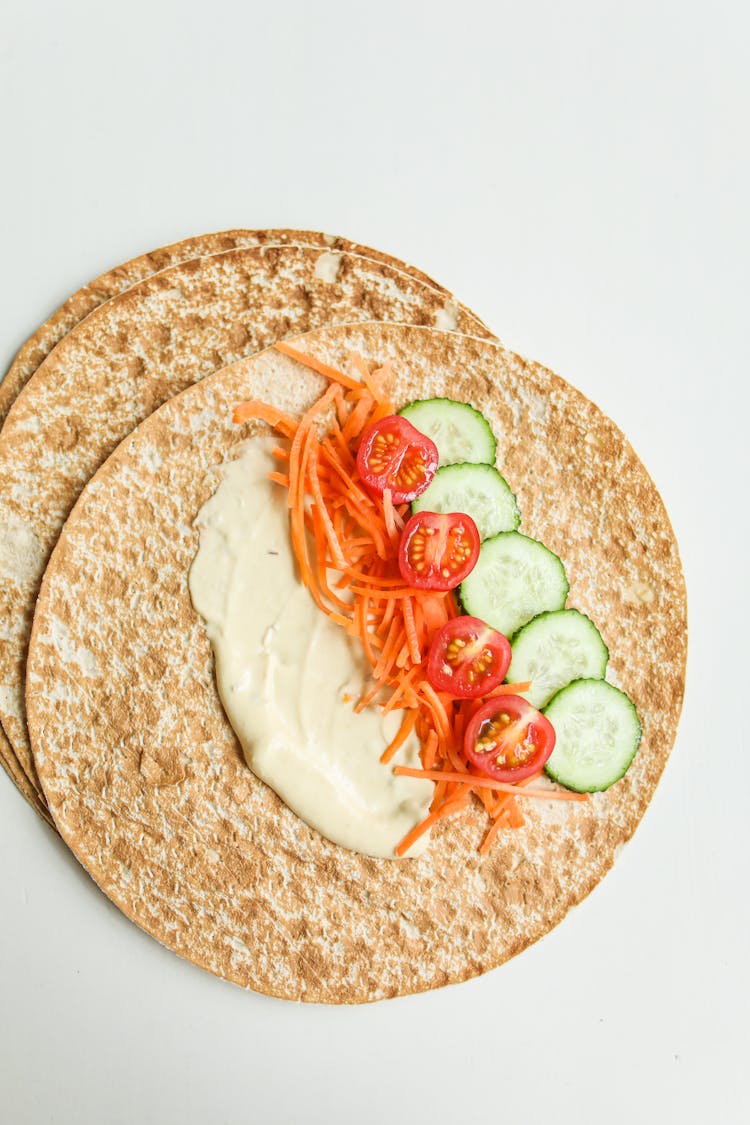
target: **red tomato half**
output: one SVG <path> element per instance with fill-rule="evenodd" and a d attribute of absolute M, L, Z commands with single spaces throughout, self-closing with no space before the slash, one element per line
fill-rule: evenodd
<path fill-rule="evenodd" d="M 480 539 L 476 523 L 465 513 L 442 513 L 418 512 L 408 520 L 402 533 L 399 549 L 399 568 L 405 582 L 417 588 L 447 591 L 454 588 L 472 571 L 479 553 Z"/>
<path fill-rule="evenodd" d="M 438 464 L 439 457 L 437 448 L 432 440 L 421 433 L 403 417 L 391 415 L 373 424 L 364 432 L 357 454 L 357 468 L 361 479 L 372 491 L 382 494 L 385 489 L 391 489 L 393 503 L 401 503 L 413 500 L 426 489 L 434 477 Z"/>
<path fill-rule="evenodd" d="M 464 751 L 467 759 L 483 773 L 496 780 L 513 783 L 524 779 L 539 771 L 549 759 L 555 744 L 555 731 L 548 719 L 517 694 L 493 697 L 477 710 L 466 729 Z"/>
<path fill-rule="evenodd" d="M 511 660 L 511 647 L 507 638 L 478 618 L 467 616 L 460 616 L 444 624 L 436 633 L 430 648 L 427 665 L 428 680 L 437 691 L 446 692 L 460 698 L 476 698 L 486 694 L 503 682 Z"/>

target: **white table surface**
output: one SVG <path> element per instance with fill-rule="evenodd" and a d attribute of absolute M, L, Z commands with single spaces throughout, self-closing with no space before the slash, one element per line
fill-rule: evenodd
<path fill-rule="evenodd" d="M 553 367 L 596 401 L 627 432 L 665 497 L 681 546 L 690 597 L 691 645 L 686 704 L 673 756 L 643 824 L 609 876 L 557 929 L 514 961 L 476 981 L 422 996 L 357 1008 L 305 1008 L 242 992 L 180 961 L 124 919 L 0 775 L 0 1118 L 4 1123 L 357 1123 L 429 1121 L 740 1122 L 750 1115 L 745 1080 L 748 985 L 747 741 L 748 463 L 747 453 L 749 228 L 747 6 L 742 3 L 389 3 L 203 3 L 130 0 L 124 5 L 4 0 L 0 45 L 2 135 L 0 358 L 5 365 L 26 336 L 74 289 L 113 264 L 189 234 L 237 226 L 289 226 L 336 231 L 414 262 L 452 289 L 512 347 Z"/>

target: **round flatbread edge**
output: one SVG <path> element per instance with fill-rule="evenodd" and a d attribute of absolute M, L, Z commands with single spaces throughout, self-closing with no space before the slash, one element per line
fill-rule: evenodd
<path fill-rule="evenodd" d="M 487 858 L 476 855 L 484 827 L 463 817 L 439 827 L 425 856 L 402 864 L 371 859 L 339 849 L 311 831 L 247 771 L 217 699 L 206 636 L 190 605 L 185 578 L 198 540 L 190 524 L 211 489 L 211 467 L 231 454 L 241 436 L 227 422 L 233 403 L 251 394 L 298 410 L 316 397 L 320 384 L 272 350 L 226 369 L 167 403 L 123 443 L 87 486 L 58 542 L 42 586 L 30 654 L 27 699 L 30 728 L 43 784 L 61 834 L 98 883 L 128 916 L 182 956 L 241 985 L 289 999 L 355 1003 L 436 987 L 489 970 L 541 937 L 601 880 L 644 813 L 673 744 L 682 701 L 686 645 L 685 589 L 676 541 L 658 492 L 624 436 L 591 402 L 551 372 L 488 342 L 421 329 L 366 325 L 312 332 L 300 346 L 339 366 L 351 350 L 394 364 L 398 399 L 449 393 L 483 408 L 500 440 L 498 466 L 518 493 L 523 531 L 544 540 L 567 564 L 573 603 L 597 621 L 611 650 L 610 678 L 633 696 L 644 724 L 644 743 L 624 781 L 580 806 L 527 801 L 525 828 L 504 835 Z M 97 673 L 82 677 L 69 652 L 91 652 Z M 141 611 L 137 628 L 125 610 L 135 597 Z M 58 644 L 62 625 L 75 646 Z M 154 682 L 165 709 L 154 709 Z M 127 660 L 137 636 L 139 660 Z"/>

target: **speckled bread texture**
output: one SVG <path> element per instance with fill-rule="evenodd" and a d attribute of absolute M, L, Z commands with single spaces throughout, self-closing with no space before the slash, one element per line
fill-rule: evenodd
<path fill-rule="evenodd" d="M 361 1002 L 429 989 L 488 971 L 541 937 L 599 882 L 646 810 L 672 745 L 681 708 L 686 646 L 685 590 L 675 537 L 655 486 L 620 430 L 584 396 L 548 370 L 489 342 L 424 329 L 372 324 L 312 332 L 299 346 L 327 361 L 345 367 L 351 350 L 394 365 L 396 400 L 447 394 L 467 400 L 485 412 L 499 438 L 498 466 L 517 492 L 525 532 L 540 538 L 564 559 L 571 584 L 570 601 L 598 622 L 611 651 L 610 678 L 633 696 L 643 721 L 644 742 L 625 780 L 584 804 L 528 801 L 526 827 L 505 833 L 485 859 L 476 854 L 486 821 L 466 815 L 438 827 L 425 856 L 401 862 L 371 859 L 340 849 L 310 829 L 249 772 L 218 701 L 208 640 L 190 602 L 187 575 L 199 541 L 192 521 L 219 479 L 217 469 L 254 431 L 231 425 L 232 406 L 248 395 L 297 412 L 317 398 L 322 382 L 273 350 L 219 372 L 166 404 L 123 443 L 89 483 L 59 538 L 42 585 L 30 651 L 27 705 L 35 757 L 51 811 L 64 838 L 107 895 L 133 920 L 179 954 L 230 980 L 278 997 L 319 1002 Z"/>
<path fill-rule="evenodd" d="M 19 351 L 0 385 L 0 426 L 20 390 L 58 342 L 87 315 L 106 301 L 156 273 L 179 263 L 229 250 L 281 245 L 318 247 L 335 253 L 343 251 L 360 255 L 396 268 L 448 296 L 448 292 L 421 271 L 391 256 L 340 237 L 319 232 L 282 229 L 262 230 L 233 230 L 197 236 L 146 253 L 108 271 L 73 294 L 26 342 Z"/>
<path fill-rule="evenodd" d="M 21 767 L 41 798 L 28 740 L 23 703 L 26 652 L 37 591 L 46 561 L 67 515 L 86 481 L 124 436 L 168 398 L 212 372 L 283 337 L 321 325 L 381 318 L 415 324 L 440 324 L 447 318 L 461 330 L 487 334 L 481 323 L 445 293 L 384 263 L 341 251 L 332 263 L 331 251 L 317 247 L 273 246 L 227 252 L 180 264 L 158 274 L 104 303 L 61 340 L 19 394 L 0 432 L 0 660 L 0 721 Z"/>

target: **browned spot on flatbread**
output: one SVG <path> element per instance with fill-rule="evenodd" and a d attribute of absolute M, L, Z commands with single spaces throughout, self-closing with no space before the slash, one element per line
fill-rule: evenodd
<path fill-rule="evenodd" d="M 420 859 L 397 863 L 363 857 L 336 847 L 311 830 L 246 769 L 215 692 L 206 637 L 190 603 L 186 576 L 198 542 L 191 522 L 216 483 L 212 468 L 233 452 L 237 431 L 227 423 L 233 404 L 250 394 L 297 412 L 316 398 L 321 382 L 274 350 L 236 364 L 168 403 L 122 444 L 92 480 L 60 537 L 42 586 L 30 653 L 28 689 L 29 722 L 41 776 L 61 833 L 107 894 L 140 925 L 183 956 L 231 980 L 276 996 L 328 1002 L 364 1001 L 432 988 L 485 972 L 540 938 L 599 882 L 647 808 L 674 739 L 681 704 L 686 644 L 685 593 L 677 546 L 657 491 L 623 435 L 594 405 L 552 373 L 491 343 L 424 329 L 363 324 L 311 333 L 300 345 L 328 362 L 344 366 L 351 349 L 394 366 L 396 400 L 459 392 L 486 414 L 499 438 L 498 465 L 518 493 L 524 531 L 545 541 L 564 558 L 571 580 L 570 603 L 586 609 L 600 626 L 612 653 L 611 678 L 632 695 L 644 724 L 644 743 L 624 780 L 584 804 L 527 802 L 525 828 L 503 835 L 487 858 L 477 855 L 483 824 L 463 818 L 437 826 L 429 849 Z M 174 784 L 148 784 L 141 767 L 145 750 L 156 760 L 155 774 L 177 760 L 185 775 Z M 639 582 L 659 592 L 654 600 L 623 601 L 622 592 Z M 135 646 L 162 671 L 156 684 L 132 656 Z M 96 672 L 78 675 L 76 660 L 96 646 Z M 112 565 L 129 578 L 125 594 L 107 580 Z M 593 430 L 599 437 L 582 457 L 579 436 Z M 151 731 L 137 756 L 129 731 Z M 129 517 L 135 496 L 145 501 L 136 522 Z M 145 547 L 158 579 L 144 572 Z M 190 444 L 173 440 L 189 430 Z M 95 726 L 96 738 L 79 736 Z"/>

